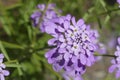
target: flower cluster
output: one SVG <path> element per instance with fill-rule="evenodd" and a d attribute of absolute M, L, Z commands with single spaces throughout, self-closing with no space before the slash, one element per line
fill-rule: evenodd
<path fill-rule="evenodd" d="M 92 30 L 89 25 L 86 25 L 83 19 L 79 19 L 76 23 L 75 18 L 76 17 L 71 17 L 71 15 L 66 15 L 68 16 L 62 16 L 58 18 L 55 18 L 50 21 L 46 22 L 45 32 L 46 32 L 54 37 L 48 41 L 48 43 L 50 46 L 54 46 L 56 47 L 52 49 L 47 52 L 45 56 L 48 60 L 48 63 L 52 64 L 55 71 L 60 71 L 62 68 L 65 71 L 64 76 L 67 78 L 69 78 L 70 75 L 74 80 L 82 80 L 82 78 L 80 77 L 86 70 L 86 66 L 91 66 L 95 61 L 94 53 L 97 49 L 98 38 L 99 36 L 96 30 Z"/>
<path fill-rule="evenodd" d="M 117 69 L 116 76 L 116 78 L 119 78 L 120 76 L 120 45 L 119 47 L 120 43 L 120 37 L 118 38 L 118 42 L 119 46 L 118 44 L 116 48 L 117 49 L 114 54 L 115 54 L 114 59 L 111 60 L 112 66 L 110 66 L 109 71 L 111 73 L 116 69 Z"/>
<path fill-rule="evenodd" d="M 2 54 L 0 54 L 0 80 L 5 80 L 4 76 L 8 76 L 9 75 L 9 71 L 5 70 L 4 70 L 6 66 L 5 65 L 3 62 L 4 55 Z"/>
<path fill-rule="evenodd" d="M 49 4 L 48 7 L 45 4 L 40 4 L 37 6 L 38 10 L 33 13 L 31 16 L 31 18 L 33 22 L 33 26 L 39 26 L 39 28 L 41 29 L 42 32 L 46 31 L 44 29 L 45 29 L 45 22 L 53 18 L 55 18 L 58 17 L 57 13 L 55 12 L 55 7 L 57 6 L 55 4 Z M 44 11 L 46 12 L 44 13 Z M 59 13 L 60 11 L 58 11 Z M 45 10 L 45 9 L 47 9 Z M 46 8 L 47 7 L 47 8 Z M 44 14 L 43 13 L 44 13 Z M 40 23 L 40 24 L 39 24 Z"/>

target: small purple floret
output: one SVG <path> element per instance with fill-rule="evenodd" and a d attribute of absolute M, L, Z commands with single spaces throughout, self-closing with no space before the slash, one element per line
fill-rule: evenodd
<path fill-rule="evenodd" d="M 112 73 L 115 69 L 116 71 L 116 78 L 120 78 L 120 37 L 119 36 L 117 42 L 118 40 L 118 46 L 117 44 L 116 49 L 117 49 L 114 54 L 115 56 L 115 58 L 111 60 L 112 66 L 109 67 L 109 72 Z"/>

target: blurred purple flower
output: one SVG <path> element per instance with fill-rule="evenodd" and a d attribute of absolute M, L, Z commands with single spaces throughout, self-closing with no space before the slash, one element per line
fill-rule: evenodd
<path fill-rule="evenodd" d="M 120 4 L 120 0 L 117 0 L 117 3 Z"/>
<path fill-rule="evenodd" d="M 106 46 L 104 44 L 100 43 L 98 43 L 98 47 L 97 52 L 101 54 L 106 54 L 107 50 L 106 51 Z"/>
<path fill-rule="evenodd" d="M 109 67 L 109 72 L 111 73 L 116 69 L 117 69 L 116 76 L 116 78 L 119 78 L 120 76 L 120 45 L 119 47 L 120 44 L 120 36 L 118 39 L 118 43 L 119 45 L 116 46 L 116 50 L 117 49 L 114 54 L 115 54 L 115 58 L 111 60 L 112 66 Z"/>
<path fill-rule="evenodd" d="M 56 46 L 56 48 L 54 48 L 48 51 L 45 56 L 48 59 L 48 63 L 53 65 L 53 69 L 56 71 L 61 71 L 59 70 L 64 69 L 65 73 L 68 75 L 72 74 L 74 79 L 75 80 L 81 80 L 83 79 L 79 77 L 86 71 L 86 66 L 91 66 L 95 61 L 94 53 L 97 49 L 98 38 L 99 36 L 97 31 L 96 30 L 92 30 L 89 25 L 86 25 L 83 19 L 79 19 L 76 23 L 75 18 L 76 17 L 71 17 L 71 15 L 66 15 L 68 16 L 62 16 L 58 18 L 55 18 L 48 22 L 46 22 L 45 32 L 46 32 L 54 37 L 48 41 L 48 44 L 51 46 Z M 68 79 L 69 80 L 68 76 L 64 76 Z"/>
<path fill-rule="evenodd" d="M 9 71 L 8 70 L 4 70 L 6 66 L 5 65 L 3 62 L 4 56 L 1 52 L 0 57 L 0 80 L 5 80 L 4 76 L 8 76 L 9 75 Z"/>
<path fill-rule="evenodd" d="M 56 14 L 55 9 L 56 5 L 54 4 L 49 4 L 47 9 L 44 15 L 43 17 L 43 15 L 44 9 L 45 11 L 46 5 L 44 4 L 38 4 L 37 9 L 38 7 L 38 10 L 34 12 L 31 16 L 31 18 L 33 22 L 33 26 L 38 26 L 39 25 L 39 27 L 43 33 L 45 30 L 44 31 L 45 27 L 45 22 L 57 17 L 58 17 L 57 12 Z M 40 20 L 42 20 L 40 24 L 40 26 L 39 24 Z M 58 12 L 60 12 L 59 10 Z M 41 19 L 42 18 L 44 19 Z"/>

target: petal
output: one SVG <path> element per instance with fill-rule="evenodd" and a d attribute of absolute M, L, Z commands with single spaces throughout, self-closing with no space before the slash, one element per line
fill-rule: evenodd
<path fill-rule="evenodd" d="M 69 53 L 65 53 L 64 55 L 64 59 L 67 61 L 69 61 L 70 55 Z"/>
<path fill-rule="evenodd" d="M 73 56 L 72 59 L 71 59 L 73 63 L 77 63 L 77 57 Z"/>
<path fill-rule="evenodd" d="M 1 63 L 0 62 L 0 67 L 5 68 L 7 66 L 5 64 Z"/>
<path fill-rule="evenodd" d="M 120 46 L 120 37 L 118 37 L 118 43 Z"/>
<path fill-rule="evenodd" d="M 60 43 L 61 42 L 65 42 L 65 39 L 63 35 L 60 35 L 59 38 Z"/>
<path fill-rule="evenodd" d="M 64 32 L 66 30 L 60 26 L 58 26 L 58 31 L 60 32 Z"/>
<path fill-rule="evenodd" d="M 87 66 L 91 66 L 92 64 L 90 60 L 88 58 L 87 60 L 86 66 L 87 64 Z"/>
<path fill-rule="evenodd" d="M 53 69 L 57 72 L 61 70 L 63 68 L 61 67 L 56 63 L 53 64 Z"/>
<path fill-rule="evenodd" d="M 60 48 L 65 48 L 66 47 L 66 43 L 62 43 L 60 46 Z"/>
<path fill-rule="evenodd" d="M 4 56 L 1 52 L 0 57 L 1 60 L 2 58 L 3 60 Z"/>
<path fill-rule="evenodd" d="M 108 71 L 110 72 L 108 73 L 111 73 L 115 70 L 116 66 L 117 65 L 112 65 L 113 66 L 110 66 Z"/>
<path fill-rule="evenodd" d="M 42 12 L 45 8 L 45 4 L 40 4 L 36 7 L 39 8 Z"/>
<path fill-rule="evenodd" d="M 75 27 L 76 24 L 75 17 L 72 17 L 72 23 Z"/>
<path fill-rule="evenodd" d="M 80 60 L 83 65 L 86 64 L 86 56 L 84 54 L 80 54 Z"/>
<path fill-rule="evenodd" d="M 82 26 L 84 24 L 84 20 L 83 19 L 79 19 L 77 22 L 77 26 Z"/>
<path fill-rule="evenodd" d="M 48 57 L 48 62 L 49 64 L 53 64 L 55 61 L 55 59 L 49 58 Z"/>
<path fill-rule="evenodd" d="M 3 70 L 3 74 L 6 76 L 8 76 L 10 74 L 9 71 L 5 70 Z"/>
<path fill-rule="evenodd" d="M 48 43 L 51 47 L 51 45 L 55 45 L 55 43 L 56 39 L 54 38 L 53 38 L 49 40 L 48 39 Z"/>
<path fill-rule="evenodd" d="M 47 58 L 51 57 L 54 52 L 55 54 L 55 52 L 57 48 L 56 48 L 49 50 L 45 55 L 46 59 Z"/>
<path fill-rule="evenodd" d="M 46 28 L 45 26 L 45 32 L 52 35 L 53 36 L 57 35 L 57 32 L 56 34 L 55 29 L 57 29 L 57 25 L 53 24 L 55 23 L 50 22 L 46 22 L 46 26 L 45 24 Z"/>
<path fill-rule="evenodd" d="M 66 22 L 65 20 L 64 25 L 65 30 L 67 30 L 69 28 L 70 24 L 67 20 Z"/>
<path fill-rule="evenodd" d="M 71 80 L 69 76 L 68 75 L 64 73 L 63 76 L 65 80 Z"/>
<path fill-rule="evenodd" d="M 66 17 L 66 18 L 69 22 L 71 18 L 71 15 L 69 13 Z"/>
<path fill-rule="evenodd" d="M 120 71 L 119 69 L 116 73 L 116 78 L 119 78 L 120 76 Z"/>
<path fill-rule="evenodd" d="M 5 80 L 4 75 L 2 74 L 0 74 L 0 80 Z"/>
<path fill-rule="evenodd" d="M 77 76 L 73 79 L 76 80 L 83 80 L 81 76 Z"/>
<path fill-rule="evenodd" d="M 95 59 L 93 55 L 92 54 L 89 56 L 89 60 L 93 63 L 95 62 Z"/>

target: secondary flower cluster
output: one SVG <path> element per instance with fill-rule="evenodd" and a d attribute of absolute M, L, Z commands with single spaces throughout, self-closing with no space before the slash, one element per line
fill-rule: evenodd
<path fill-rule="evenodd" d="M 97 49 L 98 38 L 99 36 L 96 30 L 92 30 L 89 25 L 86 25 L 83 19 L 79 19 L 76 23 L 75 18 L 76 17 L 71 17 L 71 15 L 66 15 L 68 16 L 62 16 L 58 18 L 55 18 L 50 21 L 46 22 L 45 26 L 45 32 L 46 32 L 54 37 L 48 41 L 48 43 L 50 46 L 54 46 L 56 47 L 52 49 L 47 52 L 45 56 L 48 60 L 49 63 L 52 64 L 55 71 L 59 71 L 63 69 L 65 71 L 64 73 L 64 77 L 67 78 L 71 77 L 75 80 L 82 80 L 82 78 L 80 77 L 86 70 L 86 66 L 91 66 L 95 61 L 94 53 Z M 67 80 L 69 80 L 68 78 Z"/>
<path fill-rule="evenodd" d="M 117 49 L 114 54 L 115 54 L 115 58 L 111 60 L 112 66 L 110 66 L 109 71 L 111 73 L 116 69 L 117 69 L 116 76 L 116 78 L 119 78 L 120 76 L 120 37 L 118 38 L 118 42 L 119 46 L 118 44 L 116 48 Z"/>
<path fill-rule="evenodd" d="M 117 2 L 120 6 L 120 0 L 117 0 Z"/>
<path fill-rule="evenodd" d="M 4 70 L 6 66 L 5 65 L 3 62 L 4 56 L 3 54 L 0 54 L 0 80 L 5 80 L 4 76 L 8 76 L 9 75 L 9 71 L 5 70 Z"/>
<path fill-rule="evenodd" d="M 33 26 L 39 26 L 39 27 L 43 33 L 45 30 L 44 31 L 45 28 L 45 22 L 53 18 L 54 18 L 58 17 L 57 12 L 56 14 L 55 9 L 56 5 L 54 4 L 49 4 L 48 7 L 44 4 L 40 4 L 37 6 L 38 10 L 34 12 L 31 16 L 32 22 L 33 20 Z M 60 12 L 59 10 L 58 12 Z M 47 7 L 47 8 L 46 9 L 46 7 Z M 45 13 L 44 14 L 44 12 L 45 12 Z M 40 23 L 40 24 L 39 25 L 39 23 Z"/>

